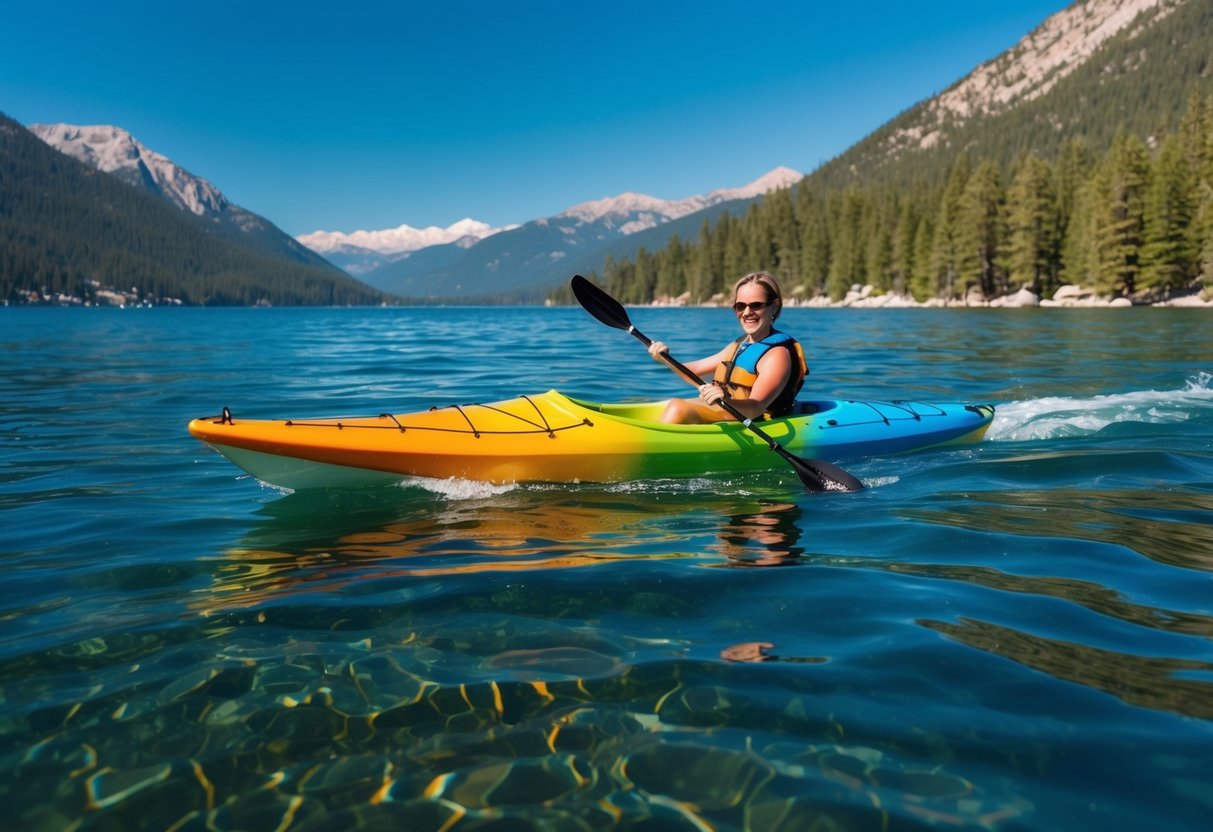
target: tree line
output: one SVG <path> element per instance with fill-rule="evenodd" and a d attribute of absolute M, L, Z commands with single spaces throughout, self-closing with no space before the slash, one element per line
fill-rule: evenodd
<path fill-rule="evenodd" d="M 639 250 L 634 258 L 608 259 L 596 279 L 623 302 L 641 303 L 684 296 L 689 303 L 703 302 L 724 291 L 738 275 L 757 270 L 770 271 L 789 290 L 806 297 L 842 298 L 853 285 L 869 284 L 879 293 L 907 293 L 919 301 L 962 298 L 977 289 L 987 300 L 1024 288 L 1048 297 L 1062 284 L 1078 284 L 1104 295 L 1151 299 L 1213 281 L 1213 100 L 1193 96 L 1176 131 L 1153 143 L 1126 133 L 1116 135 L 1107 151 L 1097 154 L 1080 137 L 1068 141 L 1055 159 L 1025 153 L 1005 169 L 991 160 L 959 155 L 941 184 L 918 183 L 907 188 L 888 184 L 858 185 L 824 191 L 802 184 L 770 194 L 741 217 L 724 215 L 713 225 L 705 222 L 694 242 L 672 237 L 662 251 Z"/>

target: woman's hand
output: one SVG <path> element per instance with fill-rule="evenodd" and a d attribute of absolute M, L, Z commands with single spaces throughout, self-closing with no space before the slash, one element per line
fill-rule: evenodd
<path fill-rule="evenodd" d="M 668 354 L 668 348 L 662 341 L 652 341 L 648 347 L 648 351 L 651 357 L 659 362 L 663 362 L 663 354 Z"/>
<path fill-rule="evenodd" d="M 718 385 L 711 383 L 704 383 L 699 388 L 699 398 L 709 406 L 715 405 L 724 398 L 724 391 Z"/>

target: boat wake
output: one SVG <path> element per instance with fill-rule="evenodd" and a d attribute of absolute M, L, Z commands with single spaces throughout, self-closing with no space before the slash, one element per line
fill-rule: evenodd
<path fill-rule="evenodd" d="M 1181 389 L 1172 391 L 1140 391 L 1085 398 L 1051 397 L 998 404 L 995 418 L 986 436 L 987 441 L 1028 441 L 1090 435 L 1116 423 L 1163 424 L 1185 422 L 1200 411 L 1213 408 L 1213 374 L 1201 372 Z"/>
<path fill-rule="evenodd" d="M 519 488 L 516 484 L 496 484 L 456 478 L 441 479 L 420 477 L 410 477 L 402 480 L 400 486 L 407 488 L 420 488 L 447 499 L 456 501 L 485 499 L 503 494 Z"/>

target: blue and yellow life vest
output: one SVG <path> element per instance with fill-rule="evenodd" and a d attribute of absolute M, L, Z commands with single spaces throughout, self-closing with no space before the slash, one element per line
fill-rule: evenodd
<path fill-rule="evenodd" d="M 775 331 L 758 342 L 746 343 L 746 336 L 742 336 L 733 343 L 733 352 L 715 369 L 714 382 L 724 390 L 727 398 L 738 399 L 748 399 L 757 376 L 757 365 L 763 356 L 772 348 L 783 347 L 788 349 L 792 358 L 789 378 L 783 389 L 772 402 L 766 414 L 777 417 L 788 414 L 793 410 L 795 399 L 808 373 L 808 367 L 803 349 L 797 340 L 785 333 Z"/>

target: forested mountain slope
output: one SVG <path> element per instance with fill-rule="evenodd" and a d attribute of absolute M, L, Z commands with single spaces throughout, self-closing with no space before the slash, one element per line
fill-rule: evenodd
<path fill-rule="evenodd" d="M 385 295 L 358 282 L 328 264 L 310 264 L 246 248 L 199 226 L 191 217 L 162 200 L 54 150 L 12 119 L 0 115 L 0 302 L 89 302 L 104 299 L 144 303 L 175 303 L 221 305 L 376 304 L 385 301 Z"/>
<path fill-rule="evenodd" d="M 1144 302 L 1213 285 L 1213 18 L 1213 4 L 1203 0 L 1087 0 L 1053 16 L 1017 46 L 941 94 L 907 111 L 791 188 L 767 196 L 743 216 L 728 216 L 703 229 L 694 240 L 673 239 L 665 248 L 605 263 L 599 280 L 633 303 L 675 297 L 694 304 L 722 291 L 738 274 L 758 269 L 770 270 L 799 296 L 841 298 L 853 285 L 868 284 L 878 293 L 905 293 L 919 299 L 995 298 L 1026 287 L 1045 297 L 1064 283 L 1080 283 L 1100 293 Z M 1061 42 L 1069 62 L 1041 70 L 1042 52 L 1052 54 Z"/>

